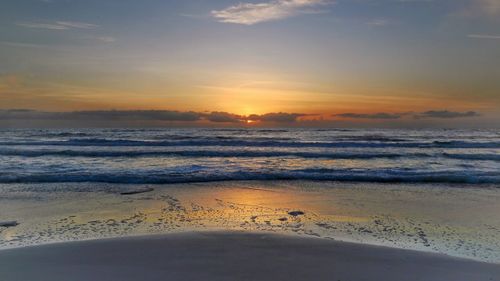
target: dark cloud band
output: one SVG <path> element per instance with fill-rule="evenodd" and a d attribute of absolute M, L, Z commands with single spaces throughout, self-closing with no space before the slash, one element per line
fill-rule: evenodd
<path fill-rule="evenodd" d="M 15 109 L 13 110 L 0 110 L 0 120 L 64 120 L 87 121 L 105 120 L 108 121 L 161 121 L 184 122 L 194 122 L 203 120 L 215 123 L 243 123 L 249 120 L 254 121 L 281 123 L 292 123 L 298 121 L 298 119 L 307 114 L 291 113 L 269 113 L 261 115 L 255 115 L 246 116 L 225 112 L 212 112 L 208 113 L 189 111 L 151 110 L 146 110 L 124 111 L 120 110 L 98 111 L 51 112 L 47 112 L 23 109 Z"/>
<path fill-rule="evenodd" d="M 392 119 L 400 119 L 407 116 L 411 116 L 415 119 L 424 119 L 428 118 L 441 119 L 452 119 L 457 118 L 478 117 L 482 115 L 474 111 L 460 112 L 451 111 L 445 110 L 431 110 L 428 111 L 417 113 L 406 112 L 402 113 L 387 113 L 383 112 L 371 114 L 353 113 L 345 113 L 333 115 L 335 117 L 339 117 L 351 119 L 373 119 L 377 120 Z"/>

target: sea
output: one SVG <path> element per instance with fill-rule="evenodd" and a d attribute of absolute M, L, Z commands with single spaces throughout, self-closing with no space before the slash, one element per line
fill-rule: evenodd
<path fill-rule="evenodd" d="M 466 184 L 470 186 L 485 184 L 500 185 L 500 130 L 443 130 L 313 129 L 288 128 L 280 129 L 245 128 L 241 129 L 226 128 L 220 129 L 206 128 L 174 129 L 170 128 L 150 129 L 116 129 L 4 129 L 0 131 L 0 183 L 81 183 L 162 184 L 248 180 L 300 180 L 352 182 L 426 183 Z"/>

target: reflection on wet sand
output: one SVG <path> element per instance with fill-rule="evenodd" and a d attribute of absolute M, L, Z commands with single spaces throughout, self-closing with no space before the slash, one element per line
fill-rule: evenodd
<path fill-rule="evenodd" d="M 23 195 L 22 187 L 0 199 L 0 221 L 15 218 L 21 222 L 18 226 L 0 229 L 0 247 L 4 248 L 53 242 L 146 234 L 178 232 L 193 230 L 238 230 L 261 231 L 310 236 L 438 252 L 488 261 L 500 262 L 500 242 L 497 235 L 500 228 L 500 220 L 491 214 L 498 214 L 500 208 L 497 203 L 500 198 L 500 192 L 493 188 L 475 189 L 393 185 L 368 185 L 336 183 L 294 182 L 231 182 L 182 185 L 156 186 L 151 192 L 124 195 L 106 187 L 107 192 L 67 192 L 62 193 L 38 192 L 35 200 Z M 469 210 L 466 215 L 457 216 L 457 210 Z"/>

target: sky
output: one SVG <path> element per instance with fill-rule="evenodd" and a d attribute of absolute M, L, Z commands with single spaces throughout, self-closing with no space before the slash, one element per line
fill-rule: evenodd
<path fill-rule="evenodd" d="M 0 126 L 21 126 L 46 123 L 108 125 L 110 121 L 118 124 L 182 126 L 200 125 L 291 126 L 430 127 L 499 127 L 500 122 L 500 0 L 184 0 L 3 0 L 0 11 Z"/>

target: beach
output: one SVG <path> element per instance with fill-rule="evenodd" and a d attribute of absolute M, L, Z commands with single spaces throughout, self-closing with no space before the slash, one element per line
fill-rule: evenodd
<path fill-rule="evenodd" d="M 239 281 L 500 281 L 500 0 L 187 0 L 183 1 L 63 0 L 1 1 L 0 23 L 0 281 L 130 281 L 134 280 Z"/>
<path fill-rule="evenodd" d="M 302 238 L 264 233 L 234 232 L 189 232 L 176 234 L 99 240 L 92 241 L 64 243 L 0 251 L 0 270 L 3 280 L 37 280 L 41 281 L 86 280 L 126 281 L 131 280 L 341 280 L 359 281 L 364 280 L 383 280 L 387 281 L 406 280 L 411 281 L 415 280 L 438 281 L 448 280 L 461 281 L 493 281 L 500 280 L 500 266 L 434 254 L 311 238 Z"/>
<path fill-rule="evenodd" d="M 0 221 L 16 221 L 17 225 L 9 227 L 0 227 L 0 249 L 5 249 L 62 242 L 196 231 L 254 231 L 343 241 L 436 253 L 493 263 L 500 263 L 500 241 L 498 237 L 500 192 L 495 186 L 478 188 L 463 186 L 396 184 L 296 181 L 236 181 L 189 184 L 150 185 L 133 185 L 84 183 L 74 184 L 33 184 L 1 185 Z"/>
<path fill-rule="evenodd" d="M 121 280 L 154 279 L 189 280 L 459 280 L 496 280 L 500 263 L 500 190 L 498 186 L 498 137 L 495 131 L 337 130 L 303 129 L 199 129 L 145 130 L 123 129 L 91 129 L 85 130 L 12 130 L 0 136 L 0 238 L 0 280 L 69 280 Z"/>

